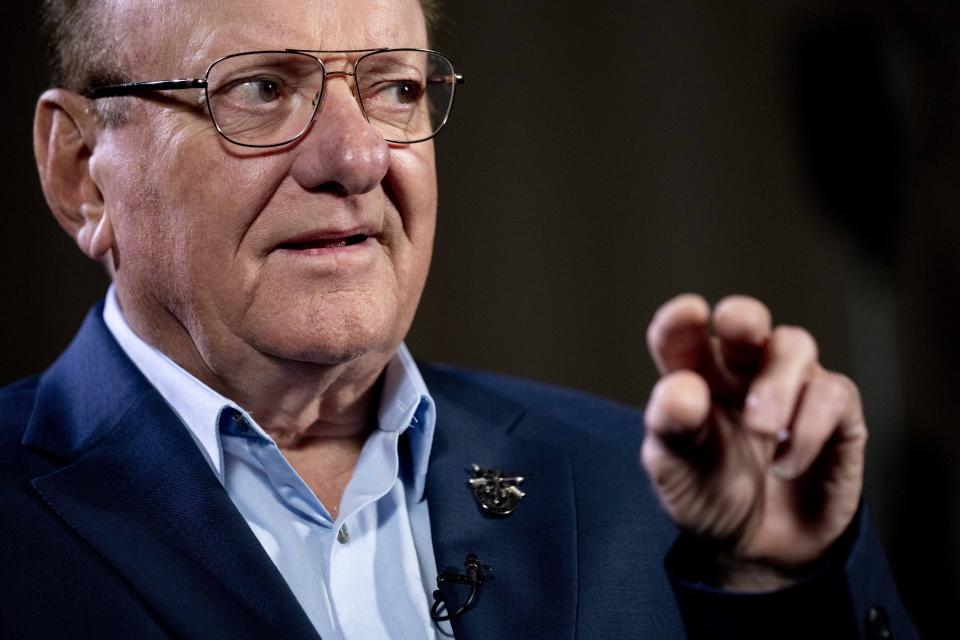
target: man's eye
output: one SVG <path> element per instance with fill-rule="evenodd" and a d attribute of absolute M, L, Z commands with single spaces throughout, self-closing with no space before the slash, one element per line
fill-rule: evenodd
<path fill-rule="evenodd" d="M 282 82 L 274 78 L 245 78 L 232 83 L 225 88 L 224 92 L 233 102 L 249 105 L 261 105 L 275 102 L 282 97 L 283 89 Z"/>
<path fill-rule="evenodd" d="M 396 89 L 398 101 L 405 103 L 412 103 L 418 101 L 422 93 L 422 89 L 421 84 L 409 81 L 398 83 Z"/>
<path fill-rule="evenodd" d="M 390 98 L 401 104 L 412 104 L 418 102 L 423 94 L 423 87 L 419 82 L 407 80 L 405 81 L 398 81 L 391 84 L 387 87 L 385 91 Z"/>

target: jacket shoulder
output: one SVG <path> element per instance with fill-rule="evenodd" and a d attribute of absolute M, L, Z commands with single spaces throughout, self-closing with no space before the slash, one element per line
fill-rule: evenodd
<path fill-rule="evenodd" d="M 29 420 L 34 407 L 39 380 L 39 376 L 31 376 L 14 382 L 0 389 L 0 441 L 5 442 L 14 440 L 18 443 Z"/>

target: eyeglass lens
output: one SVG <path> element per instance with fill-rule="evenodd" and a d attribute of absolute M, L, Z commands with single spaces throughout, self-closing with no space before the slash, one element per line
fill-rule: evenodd
<path fill-rule="evenodd" d="M 207 77 L 207 98 L 212 118 L 221 133 L 235 143 L 253 146 L 273 146 L 294 140 L 306 130 L 318 108 L 324 85 L 324 67 L 317 58 L 301 52 L 257 52 L 233 55 L 219 61 L 210 68 Z M 445 123 L 452 105 L 456 76 L 450 61 L 438 53 L 416 50 L 392 50 L 367 54 L 357 61 L 354 68 L 357 91 L 361 107 L 368 121 L 390 142 L 403 143 L 417 142 L 434 136 Z"/>

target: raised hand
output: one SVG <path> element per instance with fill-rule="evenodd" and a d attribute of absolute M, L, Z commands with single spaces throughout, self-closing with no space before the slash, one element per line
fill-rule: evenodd
<path fill-rule="evenodd" d="M 647 332 L 649 349 L 662 375 L 653 390 L 646 412 L 646 434 L 640 456 L 668 513 L 680 527 L 700 537 L 707 546 L 717 550 L 715 574 L 729 589 L 758 590 L 781 587 L 821 556 L 849 525 L 858 507 L 862 486 L 866 431 L 857 387 L 847 378 L 820 367 L 815 340 L 803 329 L 785 326 L 772 328 L 769 310 L 757 300 L 740 296 L 725 298 L 712 311 L 701 297 L 687 294 L 671 300 L 658 310 Z"/>

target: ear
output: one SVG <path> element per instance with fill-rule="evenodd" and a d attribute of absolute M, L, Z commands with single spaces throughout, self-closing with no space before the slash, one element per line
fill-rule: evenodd
<path fill-rule="evenodd" d="M 82 251 L 91 258 L 99 260 L 114 246 L 114 236 L 110 217 L 104 205 L 103 195 L 90 170 L 90 162 L 102 125 L 89 100 L 73 92 L 62 89 L 50 89 L 42 94 L 37 103 L 34 124 L 34 150 L 42 188 L 48 204 L 58 222 L 74 239 Z"/>

